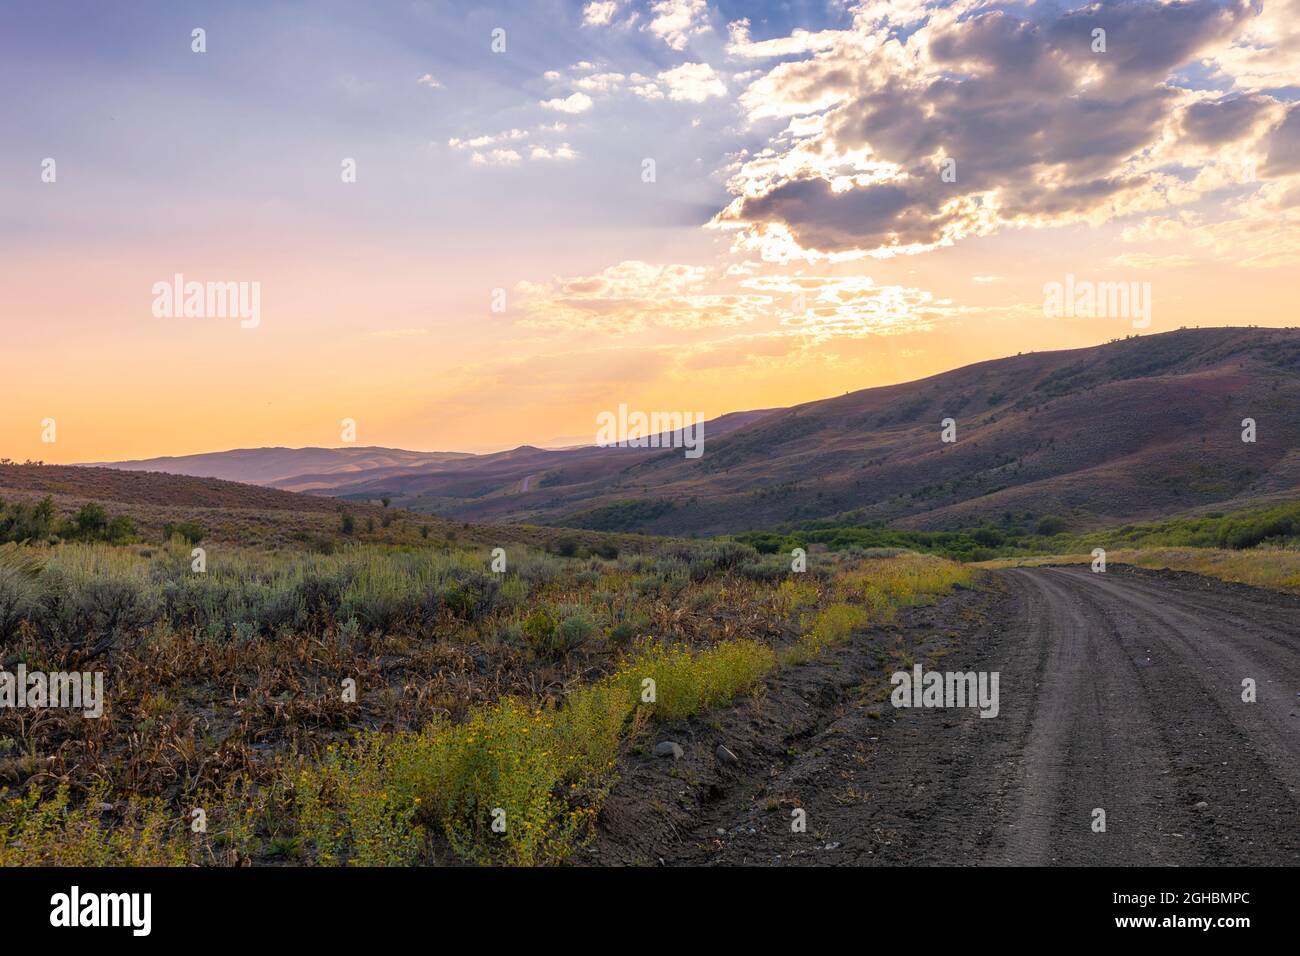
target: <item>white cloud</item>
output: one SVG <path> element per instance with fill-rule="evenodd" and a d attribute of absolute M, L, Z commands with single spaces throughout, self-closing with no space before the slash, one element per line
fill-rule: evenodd
<path fill-rule="evenodd" d="M 503 149 L 499 148 L 484 152 L 476 152 L 472 154 L 471 160 L 475 165 L 498 166 L 505 166 L 514 165 L 520 162 L 522 158 L 518 152 L 512 149 Z"/>
<path fill-rule="evenodd" d="M 531 150 L 530 159 L 535 160 L 552 160 L 559 161 L 577 159 L 577 154 L 568 143 L 562 143 L 554 147 L 548 147 L 536 144 Z"/>
<path fill-rule="evenodd" d="M 593 104 L 591 97 L 581 92 L 576 92 L 565 98 L 556 98 L 549 100 L 541 101 L 540 105 L 544 108 L 571 114 L 577 114 L 589 110 Z"/>
<path fill-rule="evenodd" d="M 416 82 L 431 89 L 441 89 L 442 83 L 429 73 L 425 73 L 417 78 Z"/>
<path fill-rule="evenodd" d="M 658 0 L 649 7 L 652 18 L 644 28 L 664 41 L 672 49 L 680 51 L 684 49 L 691 38 L 711 29 L 708 19 L 708 8 L 706 0 Z"/>
<path fill-rule="evenodd" d="M 476 150 L 506 142 L 516 142 L 528 138 L 529 134 L 527 130 L 514 128 L 495 134 L 486 134 L 467 139 L 453 137 L 448 140 L 448 144 L 451 148 L 459 150 Z"/>
<path fill-rule="evenodd" d="M 726 48 L 727 55 L 746 58 L 764 58 L 790 56 L 830 49 L 843 37 L 843 31 L 826 30 L 815 33 L 800 29 L 795 29 L 789 37 L 781 37 L 755 42 L 749 36 L 750 23 L 748 19 L 742 19 L 728 24 L 730 40 Z"/>
<path fill-rule="evenodd" d="M 1219 78 L 1229 80 L 1237 90 L 1255 90 L 1276 89 L 1300 85 L 1300 0 L 1267 0 L 1231 44 L 1213 52 L 1205 61 Z"/>
<path fill-rule="evenodd" d="M 614 72 L 607 72 L 594 74 L 576 79 L 573 84 L 577 89 L 592 93 L 608 93 L 618 88 L 626 79 L 625 74 Z"/>
<path fill-rule="evenodd" d="M 709 98 L 727 95 L 727 88 L 720 75 L 710 65 L 703 63 L 685 63 L 658 74 L 658 80 L 667 86 L 669 99 L 676 101 L 701 102 Z"/>
<path fill-rule="evenodd" d="M 713 292 L 705 288 L 712 271 L 704 266 L 677 264 L 658 265 L 630 259 L 591 275 L 555 279 L 548 283 L 519 283 L 520 303 L 528 317 L 519 322 L 523 327 L 591 331 L 613 334 L 641 331 L 651 328 L 697 329 L 736 325 L 751 321 L 771 302 L 770 296 L 753 293 Z"/>
<path fill-rule="evenodd" d="M 615 0 L 597 0 L 586 4 L 583 9 L 583 26 L 604 26 L 610 24 L 617 10 L 618 4 Z"/>

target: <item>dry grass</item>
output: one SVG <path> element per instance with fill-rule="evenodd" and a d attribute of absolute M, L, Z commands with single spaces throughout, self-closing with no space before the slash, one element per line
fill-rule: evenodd
<path fill-rule="evenodd" d="M 1162 548 L 1106 551 L 1107 564 L 1123 564 L 1152 569 L 1165 569 L 1195 573 L 1225 581 L 1296 593 L 1300 593 L 1300 550 L 1260 548 L 1246 550 L 1227 550 L 1204 548 Z M 1006 559 L 984 562 L 978 566 L 989 568 L 1028 567 L 1065 564 L 1086 564 L 1094 561 L 1091 553 Z"/>
<path fill-rule="evenodd" d="M 50 608 L 95 610 L 105 583 L 134 595 L 134 613 L 89 667 L 105 670 L 106 708 L 99 721 L 61 710 L 0 710 L 0 835 L 12 846 L 1 862 L 77 860 L 122 863 L 283 861 L 320 864 L 403 864 L 451 860 L 529 865 L 562 862 L 585 837 L 612 781 L 617 756 L 649 721 L 679 719 L 723 705 L 765 676 L 792 647 L 804 659 L 976 573 L 949 561 L 916 555 L 853 562 L 826 557 L 792 581 L 787 563 L 734 545 L 665 543 L 659 555 L 625 554 L 616 559 L 564 559 L 533 550 L 512 551 L 507 575 L 488 574 L 488 550 L 356 548 L 334 555 L 217 550 L 205 576 L 191 576 L 180 544 L 162 549 L 73 545 L 0 554 L 28 601 L 0 652 L 3 665 L 62 670 L 86 653 L 85 642 L 59 631 Z M 547 641 L 532 641 L 524 626 L 530 619 L 550 622 Z M 207 830 L 190 833 L 191 813 L 203 809 Z M 357 682 L 355 703 L 341 693 L 344 678 Z M 504 811 L 505 831 L 493 829 L 496 810 Z"/>

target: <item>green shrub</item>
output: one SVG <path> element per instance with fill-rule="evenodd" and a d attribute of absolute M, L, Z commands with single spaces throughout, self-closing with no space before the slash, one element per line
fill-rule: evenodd
<path fill-rule="evenodd" d="M 43 800 L 34 784 L 24 795 L 10 798 L 8 790 L 0 789 L 0 866 L 85 867 L 129 866 L 186 866 L 190 861 L 190 845 L 179 832 L 178 821 L 159 800 L 130 797 L 124 802 L 120 819 L 108 822 L 95 810 L 108 796 L 103 787 L 92 790 L 83 806 L 70 808 L 67 785 L 60 785 L 51 797 Z"/>
<path fill-rule="evenodd" d="M 38 589 L 32 576 L 4 563 L 0 562 L 0 641 L 8 640 L 15 636 L 22 621 L 31 617 L 37 606 Z"/>
<path fill-rule="evenodd" d="M 577 539 L 570 536 L 564 536 L 553 540 L 550 550 L 563 557 L 574 557 L 579 554 L 581 546 Z"/>
<path fill-rule="evenodd" d="M 1041 536 L 1048 537 L 1063 533 L 1066 529 L 1066 523 L 1064 519 L 1055 516 L 1047 515 L 1039 519 L 1036 526 L 1036 533 Z"/>
<path fill-rule="evenodd" d="M 856 630 L 864 627 L 869 623 L 870 615 L 864 607 L 847 604 L 833 604 L 821 610 L 813 617 L 810 625 L 799 638 L 799 645 L 810 654 L 817 654 L 825 649 L 842 643 Z"/>
<path fill-rule="evenodd" d="M 621 742 L 638 729 L 637 711 L 673 721 L 726 702 L 767 673 L 776 662 L 770 649 L 756 642 L 734 640 L 703 651 L 647 645 L 614 676 L 568 695 L 562 706 L 532 705 L 509 697 L 474 710 L 463 724 L 434 721 L 419 733 L 369 734 L 296 776 L 298 826 L 315 861 L 328 864 L 400 865 L 422 860 L 430 848 L 425 835 L 440 832 L 455 855 L 470 862 L 527 865 L 563 863 L 586 838 L 612 782 Z M 642 704 L 642 681 L 648 676 L 658 683 L 655 703 Z"/>
<path fill-rule="evenodd" d="M 584 632 L 584 625 L 579 618 L 560 618 L 546 609 L 539 609 L 528 616 L 522 623 L 523 634 L 529 646 L 539 658 L 558 660 L 577 647 L 590 631 L 590 627 Z"/>
<path fill-rule="evenodd" d="M 608 639 L 611 644 L 620 647 L 628 645 L 645 636 L 650 627 L 650 620 L 646 615 L 638 613 L 616 623 L 609 632 Z"/>
<path fill-rule="evenodd" d="M 191 521 L 184 521 L 175 523 L 166 523 L 163 527 L 163 537 L 168 540 L 174 536 L 178 536 L 191 546 L 199 544 L 207 534 L 203 526 Z"/>
<path fill-rule="evenodd" d="M 557 626 L 555 637 L 558 645 L 567 651 L 577 648 L 587 641 L 595 630 L 595 624 L 590 614 L 585 608 L 580 607 L 566 608 Z"/>
<path fill-rule="evenodd" d="M 676 721 L 728 702 L 740 691 L 764 677 L 776 664 L 775 654 L 768 646 L 757 641 L 737 640 L 722 643 L 711 649 L 698 651 L 678 645 L 669 646 L 658 643 L 647 643 L 610 681 L 639 702 L 648 678 L 654 681 L 655 701 L 648 706 L 658 720 Z"/>

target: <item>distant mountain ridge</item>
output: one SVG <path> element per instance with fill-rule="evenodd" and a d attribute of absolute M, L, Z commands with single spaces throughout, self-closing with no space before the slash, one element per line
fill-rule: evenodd
<path fill-rule="evenodd" d="M 328 492 L 346 486 L 403 479 L 418 474 L 440 472 L 445 466 L 464 473 L 473 472 L 488 475 L 521 472 L 514 480 L 522 482 L 537 467 L 556 460 L 576 461 L 608 454 L 608 450 L 592 445 L 550 449 L 526 445 L 486 455 L 461 452 L 424 452 L 374 446 L 326 448 L 265 447 L 111 462 L 82 463 L 75 467 L 109 468 L 127 471 L 141 471 L 226 480 L 290 490 Z M 704 424 L 706 439 L 719 437 L 771 413 L 772 409 L 725 414 Z M 667 433 L 657 437 L 659 445 L 668 445 Z M 640 450 L 648 455 L 659 449 L 649 448 Z"/>
<path fill-rule="evenodd" d="M 388 467 L 405 467 L 474 457 L 467 453 L 445 452 L 418 452 L 372 446 L 335 448 L 309 447 L 296 449 L 281 447 L 250 448 L 182 456 L 173 456 L 115 462 L 86 463 L 83 467 L 104 467 L 130 471 L 147 471 L 270 485 L 310 472 L 324 476 L 359 472 Z"/>
<path fill-rule="evenodd" d="M 706 423 L 704 456 L 686 460 L 680 450 L 581 447 L 549 450 L 527 446 L 491 455 L 404 452 L 387 449 L 301 449 L 352 454 L 259 463 L 261 484 L 362 500 L 387 496 L 403 507 L 475 522 L 525 522 L 609 530 L 702 535 L 820 521 L 944 529 L 1016 517 L 1054 515 L 1081 529 L 1211 507 L 1233 508 L 1300 495 L 1300 329 L 1213 328 L 1133 337 L 1090 348 L 1032 353 L 987 361 L 904 384 L 866 389 L 789 408 L 737 413 Z M 146 470 L 177 461 L 184 467 L 235 467 L 231 452 L 112 465 Z M 1257 441 L 1243 443 L 1241 422 L 1248 417 L 1257 422 Z M 941 421 L 955 419 L 957 442 L 941 442 Z M 311 459 L 325 465 L 288 473 Z"/>

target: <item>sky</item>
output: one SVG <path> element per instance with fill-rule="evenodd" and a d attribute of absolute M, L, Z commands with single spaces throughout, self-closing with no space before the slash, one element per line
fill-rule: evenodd
<path fill-rule="evenodd" d="M 619 408 L 714 415 L 809 401 L 1026 351 L 1077 347 L 1192 325 L 1294 325 L 1300 227 L 1300 0 L 1074 3 L 628 0 L 512 2 L 32 2 L 8 0 L 0 33 L 0 361 L 0 457 L 61 462 L 105 461 L 246 447 L 357 444 L 474 452 L 593 442 L 599 413 Z"/>

